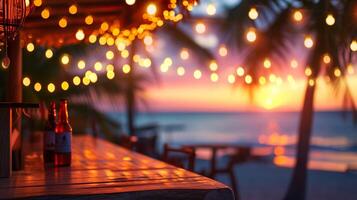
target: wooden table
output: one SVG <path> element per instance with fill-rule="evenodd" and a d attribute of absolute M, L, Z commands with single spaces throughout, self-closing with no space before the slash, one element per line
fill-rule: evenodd
<path fill-rule="evenodd" d="M 16 198 L 57 199 L 110 199 L 213 199 L 234 199 L 231 189 L 223 184 L 191 172 L 178 168 L 157 160 L 130 151 L 105 141 L 88 136 L 74 136 L 72 143 L 72 166 L 65 168 L 44 168 L 42 158 L 41 144 L 26 144 L 25 149 L 28 153 L 25 158 L 25 171 L 14 172 L 12 178 L 4 178 L 0 179 L 0 199 Z"/>

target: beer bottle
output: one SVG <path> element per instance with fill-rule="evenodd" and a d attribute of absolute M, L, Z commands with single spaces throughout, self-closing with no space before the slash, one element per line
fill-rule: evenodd
<path fill-rule="evenodd" d="M 48 118 L 45 127 L 43 142 L 43 156 L 44 162 L 45 164 L 49 164 L 54 163 L 55 143 L 55 139 L 56 119 L 56 106 L 55 102 L 51 102 L 49 107 L 48 110 Z"/>
<path fill-rule="evenodd" d="M 63 99 L 60 102 L 59 118 L 56 127 L 56 133 L 55 142 L 56 140 L 55 149 L 55 166 L 70 166 L 71 164 L 71 147 L 72 133 L 72 129 L 69 123 L 68 116 L 67 104 L 67 100 Z"/>

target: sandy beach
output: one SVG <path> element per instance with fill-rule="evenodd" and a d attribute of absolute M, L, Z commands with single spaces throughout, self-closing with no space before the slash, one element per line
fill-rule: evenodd
<path fill-rule="evenodd" d="M 282 168 L 274 166 L 273 164 L 265 163 L 249 162 L 251 163 L 242 164 L 235 167 L 235 172 L 239 180 L 239 190 L 241 195 L 241 199 L 246 200 L 278 200 L 282 199 L 287 189 L 291 174 L 292 169 L 288 168 Z M 339 199 L 348 200 L 352 200 L 356 199 L 357 191 L 356 192 L 357 180 L 357 172 L 349 172 L 343 173 L 319 171 L 315 170 L 309 170 L 308 177 L 308 183 L 307 200 L 335 200 Z M 229 185 L 229 179 L 221 174 L 217 179 Z"/>

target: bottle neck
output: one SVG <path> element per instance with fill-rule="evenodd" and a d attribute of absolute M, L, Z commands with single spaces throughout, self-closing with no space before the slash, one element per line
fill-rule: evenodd
<path fill-rule="evenodd" d="M 59 115 L 59 122 L 64 122 L 68 123 L 68 115 L 67 106 L 67 102 L 61 102 L 60 106 Z"/>

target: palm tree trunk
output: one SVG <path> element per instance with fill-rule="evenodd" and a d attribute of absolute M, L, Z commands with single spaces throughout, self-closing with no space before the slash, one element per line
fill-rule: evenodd
<path fill-rule="evenodd" d="M 128 134 L 131 135 L 135 135 L 135 111 L 136 113 L 135 107 L 136 103 L 135 102 L 135 93 L 134 74 L 134 62 L 133 57 L 135 53 L 136 49 L 135 44 L 136 46 L 135 41 L 131 44 L 130 57 L 130 62 L 131 70 L 128 74 L 128 82 L 126 94 L 126 112 L 127 116 Z"/>
<path fill-rule="evenodd" d="M 306 195 L 307 166 L 308 162 L 311 135 L 312 131 L 313 119 L 314 107 L 313 103 L 315 90 L 315 85 L 310 87 L 307 83 L 305 94 L 304 102 L 301 115 L 300 117 L 299 132 L 297 144 L 297 150 L 295 167 L 294 168 L 292 178 L 290 182 L 288 190 L 284 200 L 304 200 Z"/>

